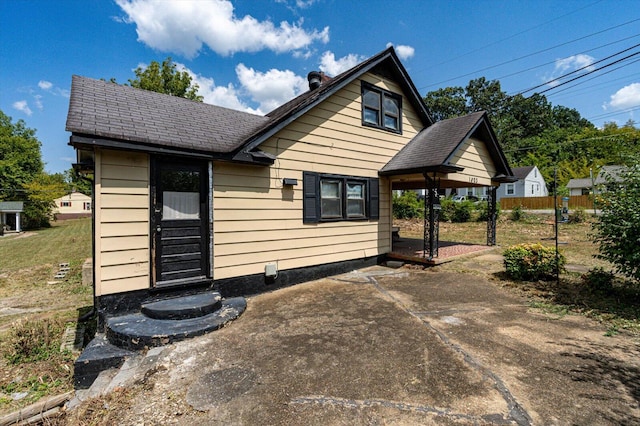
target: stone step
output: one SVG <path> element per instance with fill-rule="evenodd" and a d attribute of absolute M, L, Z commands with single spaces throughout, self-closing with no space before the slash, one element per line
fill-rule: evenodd
<path fill-rule="evenodd" d="M 201 335 L 220 328 L 228 322 L 237 318 L 246 308 L 246 301 L 242 296 L 223 300 L 219 309 L 211 313 L 193 318 L 179 319 L 160 319 L 152 318 L 143 313 L 139 313 L 109 318 L 106 323 L 106 334 L 109 342 L 119 347 L 131 350 L 140 350 L 146 347 L 155 347 Z"/>
<path fill-rule="evenodd" d="M 85 389 L 89 388 L 101 372 L 113 368 L 119 368 L 127 358 L 135 355 L 134 352 L 115 346 L 108 341 L 105 334 L 99 333 L 94 338 L 87 346 L 76 360 L 74 364 L 74 387 L 77 389 Z"/>
<path fill-rule="evenodd" d="M 180 297 L 171 298 L 143 304 L 141 307 L 142 314 L 152 319 L 169 320 L 181 320 L 200 317 L 210 314 L 220 309 L 222 305 L 222 298 L 218 292 L 210 292 Z"/>

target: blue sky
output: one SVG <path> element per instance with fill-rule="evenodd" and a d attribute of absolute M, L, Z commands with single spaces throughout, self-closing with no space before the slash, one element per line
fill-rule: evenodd
<path fill-rule="evenodd" d="M 511 94 L 542 84 L 538 91 L 546 90 L 550 103 L 575 108 L 599 127 L 605 122 L 640 121 L 640 40 L 640 0 L 521 1 L 515 0 L 395 1 L 381 0 L 245 0 L 241 1 L 97 0 L 0 0 L 0 109 L 15 120 L 22 119 L 38 133 L 47 172 L 60 172 L 69 168 L 75 157 L 65 125 L 72 74 L 128 82 L 137 66 L 170 57 L 192 75 L 207 103 L 263 114 L 307 89 L 306 74 L 317 69 L 333 76 L 393 44 L 421 94 L 446 86 L 464 86 L 473 78 L 499 79 L 504 91 Z M 552 79 L 581 68 L 569 78 L 593 72 L 577 81 L 559 87 Z M 619 59 L 619 63 L 596 69 Z M 631 47 L 625 52 L 598 62 Z"/>

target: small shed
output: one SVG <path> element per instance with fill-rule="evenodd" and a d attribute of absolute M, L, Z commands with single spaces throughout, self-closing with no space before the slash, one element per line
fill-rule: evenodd
<path fill-rule="evenodd" d="M 0 234 L 7 232 L 21 232 L 21 214 L 23 213 L 24 205 L 23 201 L 0 201 Z"/>

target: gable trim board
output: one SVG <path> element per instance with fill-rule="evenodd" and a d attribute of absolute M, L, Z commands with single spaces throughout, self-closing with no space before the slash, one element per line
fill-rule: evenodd
<path fill-rule="evenodd" d="M 154 188 L 151 177 L 155 157 L 197 159 L 208 162 L 207 216 L 209 215 L 209 275 L 189 286 L 162 289 L 163 294 L 198 291 L 199 287 L 224 286 L 227 294 L 236 294 L 233 285 L 243 288 L 243 282 L 253 282 L 247 288 L 263 288 L 272 280 L 275 286 L 292 281 L 292 271 L 338 271 L 341 265 L 378 260 L 391 250 L 391 181 L 409 173 L 435 171 L 447 176 L 460 172 L 481 173 L 489 184 L 512 175 L 484 112 L 433 124 L 417 91 L 391 47 L 262 117 L 132 88 L 74 76 L 67 123 L 72 147 L 94 151 L 95 201 L 95 288 L 97 298 L 124 306 L 120 295 L 128 292 L 150 296 L 160 289 L 155 289 L 153 247 L 154 227 Z M 331 175 L 366 183 L 366 214 L 353 220 L 311 222 L 305 219 L 305 181 L 306 177 Z M 401 96 L 400 133 L 362 125 L 362 84 L 370 84 Z M 409 146 L 420 151 L 431 144 L 445 145 L 436 164 L 427 164 L 405 155 Z M 444 131 L 435 142 L 423 136 L 433 127 Z M 267 267 L 276 271 L 277 279 L 264 275 Z M 346 206 L 348 196 L 358 197 L 356 184 L 353 194 L 342 194 Z M 389 166 L 399 161 L 406 167 L 399 170 Z M 492 164 L 475 168 L 474 161 Z M 316 190 L 313 201 L 320 202 Z M 473 151 L 473 158 L 462 155 Z"/>

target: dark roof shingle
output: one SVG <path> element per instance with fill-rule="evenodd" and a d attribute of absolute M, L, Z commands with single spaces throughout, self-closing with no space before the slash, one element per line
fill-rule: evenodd
<path fill-rule="evenodd" d="M 72 79 L 72 85 L 69 108 L 66 125 L 66 130 L 79 134 L 174 148 L 182 150 L 210 153 L 229 153 L 240 147 L 245 141 L 246 137 L 271 120 L 269 118 L 177 97 L 74 75 Z"/>
<path fill-rule="evenodd" d="M 439 121 L 419 133 L 381 169 L 381 174 L 388 174 L 402 172 L 414 172 L 443 165 L 456 148 L 469 134 L 475 127 L 478 122 L 486 113 L 480 111 L 465 116 Z"/>

